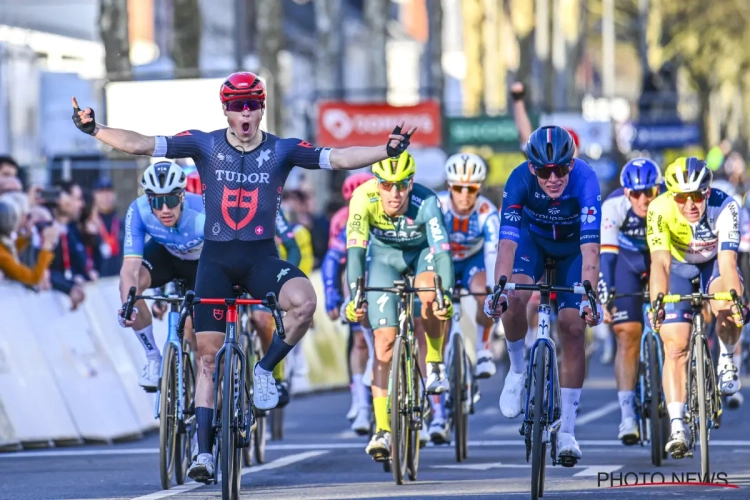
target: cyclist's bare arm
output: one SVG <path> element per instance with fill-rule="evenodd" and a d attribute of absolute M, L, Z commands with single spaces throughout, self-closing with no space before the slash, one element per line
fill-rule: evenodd
<path fill-rule="evenodd" d="M 522 145 L 525 145 L 532 132 L 532 126 L 528 116 L 525 104 L 523 98 L 517 101 L 513 101 L 512 107 L 514 120 L 519 136 L 519 140 Z"/>
<path fill-rule="evenodd" d="M 114 148 L 129 154 L 137 155 L 152 156 L 155 148 L 155 137 L 143 135 L 137 132 L 122 129 L 112 128 L 97 123 L 93 136 Z"/>
<path fill-rule="evenodd" d="M 581 276 L 582 282 L 588 281 L 593 284 L 597 283 L 599 279 L 600 259 L 600 243 L 587 243 L 580 246 L 582 254 L 582 271 Z"/>
<path fill-rule="evenodd" d="M 130 256 L 124 258 L 120 273 L 120 289 L 121 301 L 124 303 L 127 299 L 129 289 L 133 286 L 138 287 L 139 283 L 139 274 L 142 261 L 141 257 Z"/>
<path fill-rule="evenodd" d="M 672 258 L 670 251 L 666 250 L 651 251 L 651 261 L 649 285 L 650 295 L 655 300 L 659 293 L 667 294 L 669 290 L 670 268 Z"/>
<path fill-rule="evenodd" d="M 507 239 L 500 239 L 498 246 L 498 252 L 495 267 L 495 283 L 497 283 L 501 276 L 506 276 L 510 280 L 512 274 L 514 258 L 518 246 L 517 242 Z"/>
<path fill-rule="evenodd" d="M 741 283 L 739 273 L 737 267 L 737 252 L 733 250 L 723 250 L 718 252 L 717 259 L 720 275 L 725 289 L 720 292 L 726 292 L 730 290 L 735 290 L 741 296 Z"/>

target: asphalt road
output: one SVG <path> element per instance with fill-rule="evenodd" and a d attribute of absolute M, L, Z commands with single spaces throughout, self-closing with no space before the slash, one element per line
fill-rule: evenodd
<path fill-rule="evenodd" d="M 502 382 L 498 376 L 481 384 L 483 397 L 470 421 L 469 459 L 459 465 L 455 460 L 453 446 L 429 446 L 422 450 L 418 481 L 400 486 L 364 453 L 365 441 L 349 431 L 345 416 L 350 401 L 347 391 L 294 398 L 286 412 L 285 440 L 268 443 L 266 465 L 245 468 L 242 483 L 244 499 L 316 499 L 447 498 L 480 499 L 529 498 L 530 470 L 524 459 L 523 441 L 518 432 L 519 422 L 506 420 L 497 409 Z M 598 473 L 627 474 L 631 484 L 644 473 L 661 472 L 669 482 L 673 475 L 700 474 L 699 456 L 678 461 L 670 459 L 660 469 L 650 465 L 649 448 L 625 447 L 616 439 L 619 414 L 611 367 L 594 362 L 591 376 L 584 388 L 576 433 L 584 455 L 577 468 L 547 467 L 546 499 L 594 498 L 600 494 L 612 498 L 671 498 L 750 499 L 750 402 L 737 410 L 725 410 L 722 427 L 711 434 L 711 462 L 713 470 L 725 473 L 728 482 L 740 488 L 708 486 L 663 486 L 612 488 L 610 483 L 597 484 Z M 110 446 L 96 446 L 0 454 L 0 499 L 120 499 L 157 500 L 163 498 L 212 499 L 221 498 L 220 487 L 191 483 L 165 491 L 159 487 L 157 434 L 140 441 Z M 750 398 L 750 379 L 744 379 L 744 398 Z"/>

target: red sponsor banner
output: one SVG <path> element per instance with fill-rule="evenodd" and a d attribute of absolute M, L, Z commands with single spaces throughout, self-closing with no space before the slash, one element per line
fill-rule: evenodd
<path fill-rule="evenodd" d="M 399 122 L 403 121 L 407 128 L 414 126 L 419 127 L 411 139 L 411 145 L 427 147 L 441 146 L 441 118 L 439 102 L 432 100 L 428 100 L 413 106 L 397 107 L 382 103 L 370 104 L 357 104 L 335 101 L 322 102 L 319 107 L 317 145 L 323 147 L 373 146 L 385 144 L 385 140 Z"/>

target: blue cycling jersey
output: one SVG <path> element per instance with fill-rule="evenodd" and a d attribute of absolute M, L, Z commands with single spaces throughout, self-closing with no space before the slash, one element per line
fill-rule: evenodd
<path fill-rule="evenodd" d="M 500 239 L 507 239 L 518 242 L 523 228 L 530 231 L 531 237 L 554 242 L 583 244 L 600 242 L 601 202 L 599 182 L 593 169 L 583 160 L 575 159 L 569 175 L 569 182 L 560 197 L 552 199 L 546 195 L 539 185 L 537 179 L 530 171 L 527 162 L 521 163 L 511 174 L 505 186 L 501 216 Z"/>
<path fill-rule="evenodd" d="M 182 206 L 182 213 L 176 226 L 166 228 L 153 213 L 146 195 L 141 196 L 132 202 L 127 212 L 125 220 L 124 257 L 142 257 L 145 241 L 147 235 L 163 246 L 173 255 L 183 260 L 197 260 L 200 256 L 204 240 L 205 215 L 201 196 L 191 193 L 185 193 L 185 199 Z"/>

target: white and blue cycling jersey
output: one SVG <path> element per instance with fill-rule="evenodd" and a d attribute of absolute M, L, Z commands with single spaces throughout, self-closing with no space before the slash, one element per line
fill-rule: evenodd
<path fill-rule="evenodd" d="M 646 222 L 645 217 L 640 217 L 634 213 L 630 199 L 625 193 L 623 188 L 618 188 L 609 195 L 602 204 L 602 216 L 601 239 L 602 252 L 612 251 L 616 252 L 620 249 L 642 252 L 647 250 L 646 235 Z"/>
<path fill-rule="evenodd" d="M 478 196 L 474 209 L 469 215 L 463 216 L 456 214 L 453 209 L 449 190 L 438 193 L 446 226 L 450 234 L 451 252 L 457 277 L 462 274 L 459 268 L 476 266 L 478 270 L 485 269 L 486 273 L 486 286 L 492 288 L 494 284 L 494 269 L 497 256 L 497 247 L 499 236 L 500 220 L 497 208 L 490 200 L 483 196 Z M 463 285 L 468 287 L 469 283 L 462 279 Z M 479 257 L 483 256 L 483 262 Z"/>
<path fill-rule="evenodd" d="M 199 260 L 204 240 L 205 211 L 201 195 L 186 192 L 181 215 L 176 227 L 165 227 L 152 210 L 146 195 L 142 195 L 131 203 L 125 218 L 124 257 L 143 257 L 143 252 L 147 235 L 163 246 L 174 256 L 183 260 Z"/>

